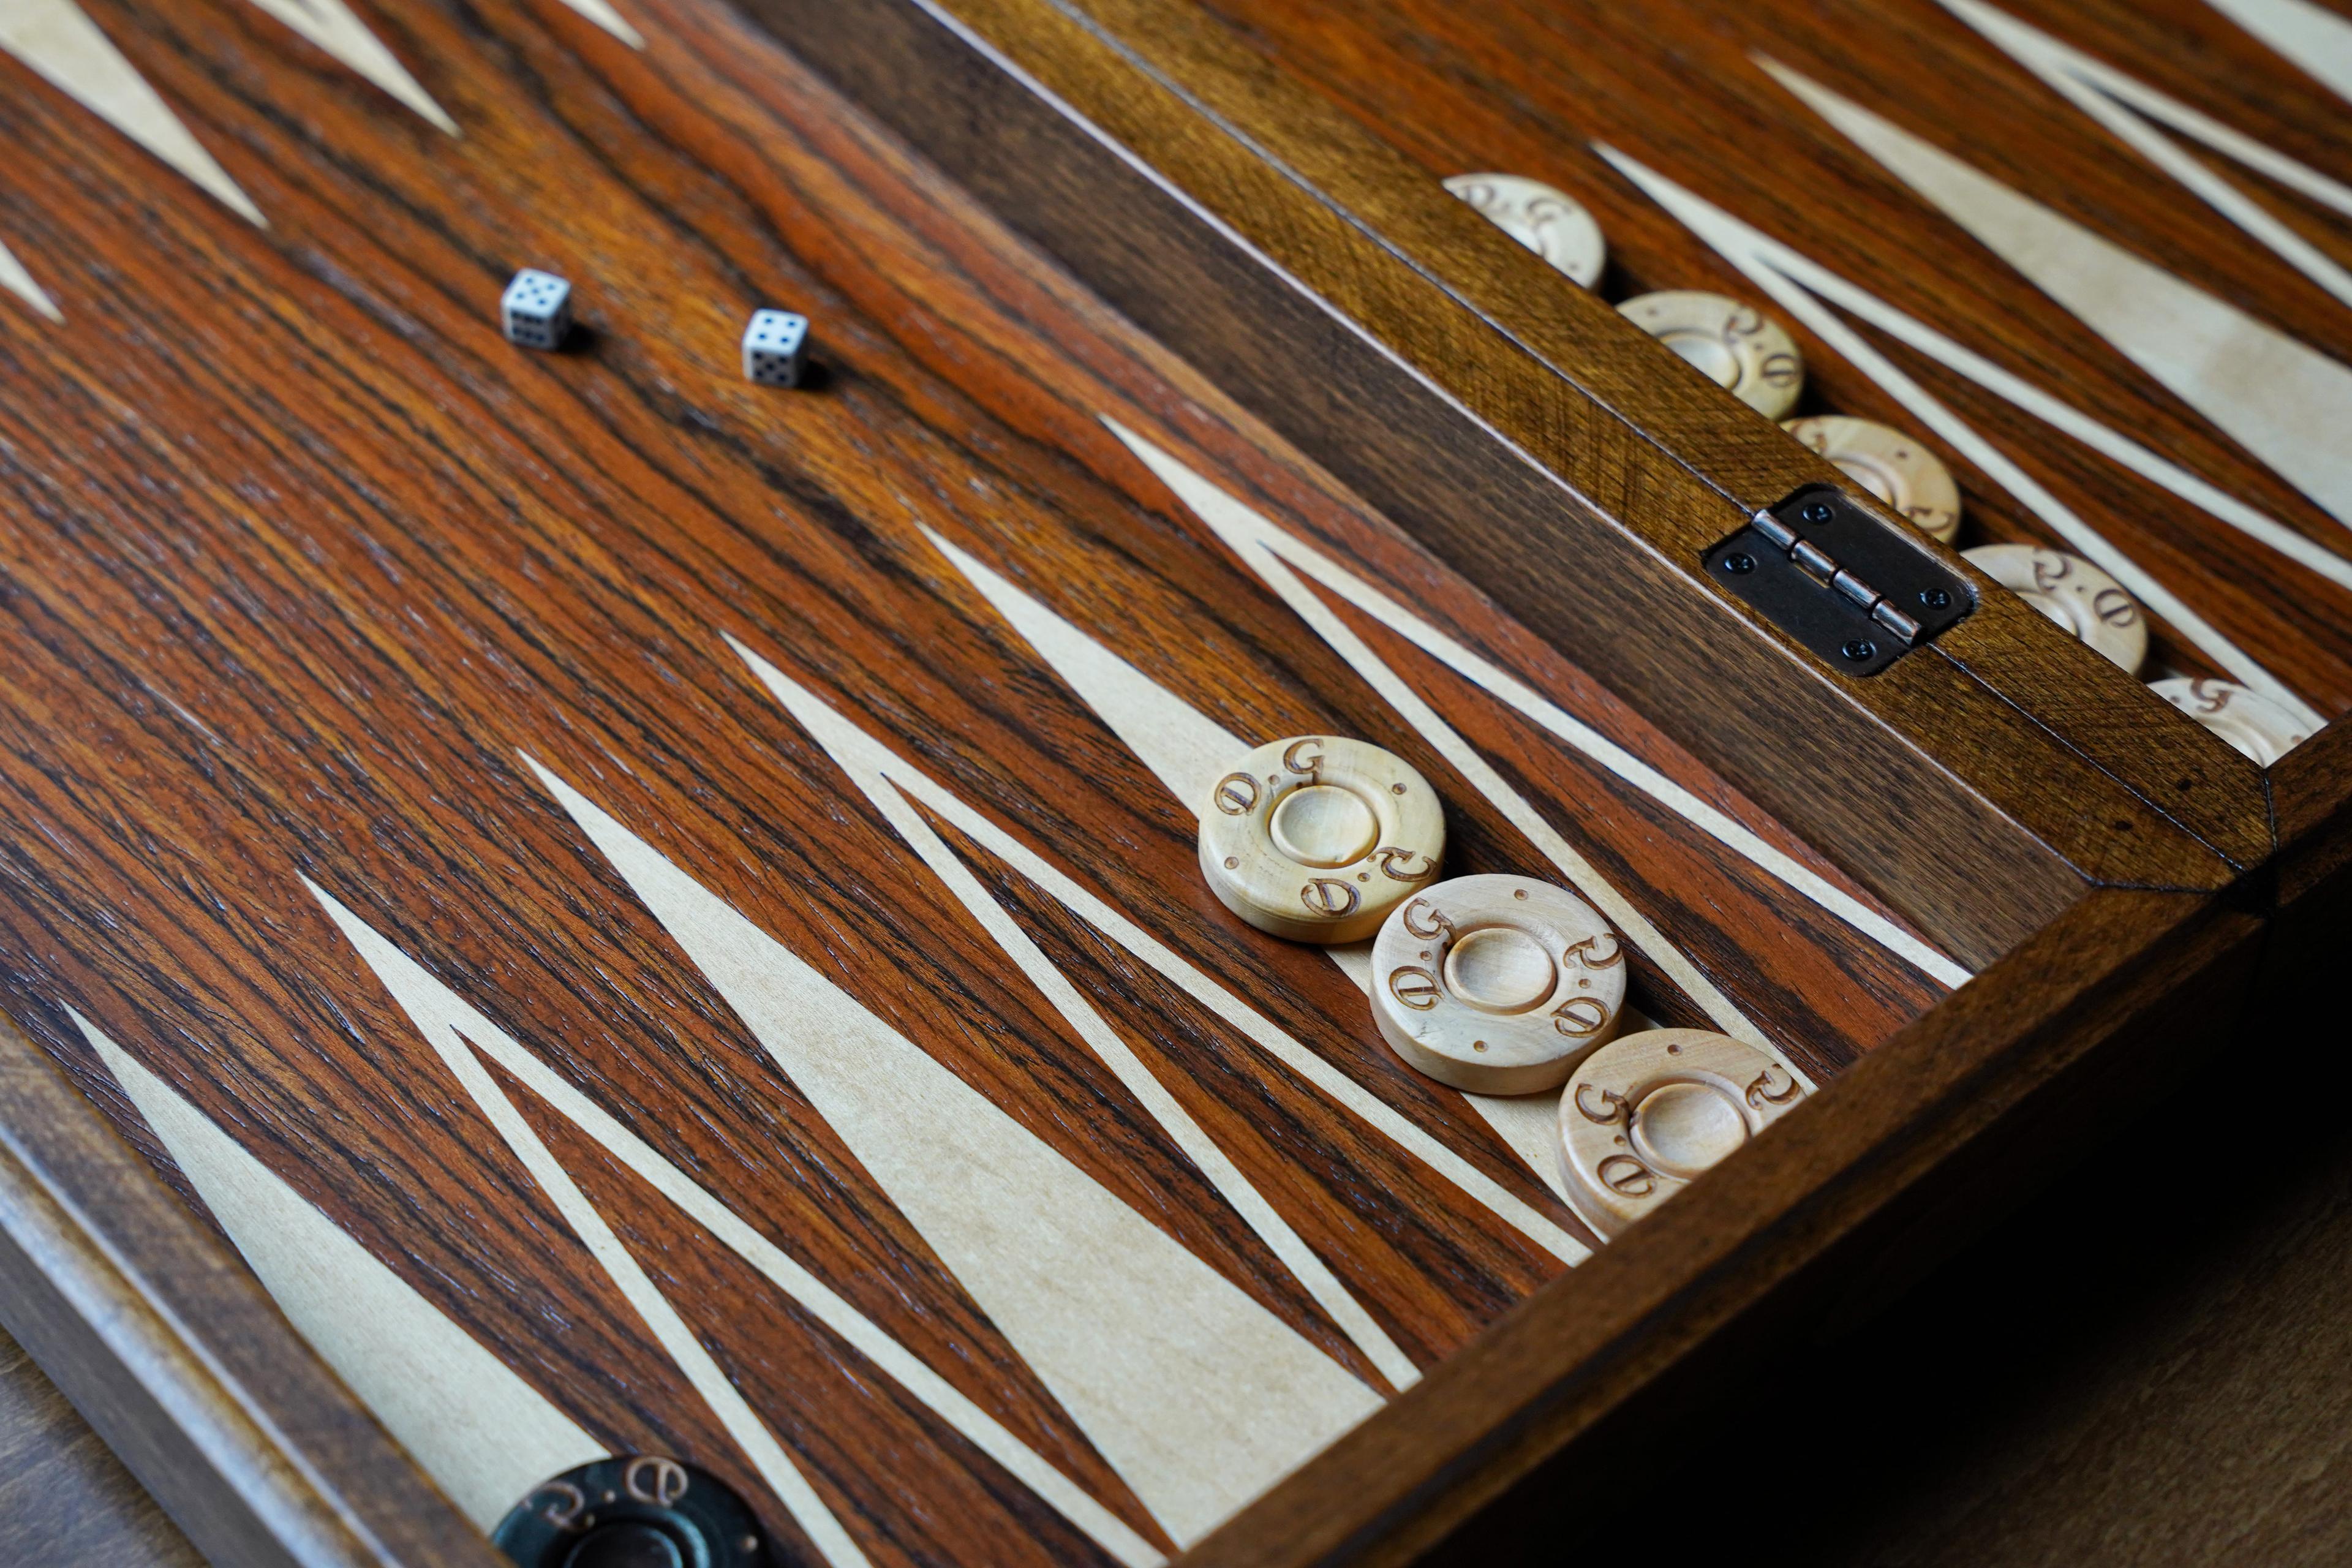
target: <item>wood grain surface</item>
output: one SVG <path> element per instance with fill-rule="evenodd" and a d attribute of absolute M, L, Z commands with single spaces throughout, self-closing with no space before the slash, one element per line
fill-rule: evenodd
<path fill-rule="evenodd" d="M 948 13 L 878 0 L 842 7 L 755 0 L 751 7 L 1129 312 L 1171 338 L 1343 479 L 1381 494 L 1413 535 L 1494 590 L 1524 623 L 1652 706 L 1773 809 L 1851 862 L 1873 864 L 1916 917 L 1966 921 L 1937 934 L 1997 952 L 2063 902 L 2051 853 L 2098 878 L 2165 883 L 2190 874 L 2164 840 L 2122 826 L 2151 808 L 2242 866 L 2267 853 L 2268 826 L 2252 767 L 2151 710 L 2136 683 L 2042 626 L 2008 595 L 1993 596 L 1924 656 L 1869 681 L 1842 680 L 1703 581 L 1698 554 L 1749 511 L 1831 470 L 1473 214 L 1405 160 L 1181 0 L 974 0 Z M 1888 814 L 1897 798 L 1957 822 L 1975 809 L 1967 832 L 1927 838 Z M 1999 908 L 1948 909 L 1952 889 L 1999 885 Z M 2061 749 L 2022 767 L 2012 742 L 2027 731 Z M 986 145 L 962 133 L 974 121 L 993 128 Z"/>
<path fill-rule="evenodd" d="M 486 1568 L 496 1557 L 334 1375 L 299 1344 L 268 1296 L 229 1250 L 198 1230 L 185 1208 L 130 1152 L 49 1059 L 3 1018 L 0 1025 L 0 1318 L 209 1558 L 269 1568 L 377 1568 L 420 1561 Z"/>
<path fill-rule="evenodd" d="M 1454 1562 L 1494 1561 L 1501 1542 L 1554 1539 L 1562 1517 L 1607 1516 L 1621 1500 L 1655 1482 L 1663 1447 L 1745 1389 L 1790 1387 L 1792 1363 L 1895 1294 L 1959 1239 L 2004 1213 L 2074 1156 L 2202 1065 L 2212 1040 L 2199 1021 L 2147 1001 L 2184 976 L 2226 1013 L 2243 1003 L 2259 955 L 2261 923 L 2217 900 L 2103 890 L 1957 995 L 1717 1168 L 1729 1180 L 1700 1182 L 1636 1231 L 1641 1245 L 1616 1247 L 1516 1310 L 1478 1350 L 1442 1367 L 1399 1402 L 1412 1422 L 1367 1423 L 1294 1475 L 1251 1511 L 1196 1548 L 1187 1562 L 1229 1565 L 1327 1561 L 1390 1565 L 1451 1551 Z"/>
<path fill-rule="evenodd" d="M 1404 0 L 1209 0 L 1206 5 L 1290 79 L 1307 85 L 1419 165 L 1428 179 L 1481 168 L 1524 173 L 1559 186 L 1593 209 L 1612 244 L 1611 299 L 1664 288 L 1708 288 L 1755 300 L 1757 288 L 1610 164 L 1603 145 L 1660 171 L 1914 317 L 1929 321 L 2340 554 L 2343 524 L 1988 248 L 1910 192 L 1759 65 L 1777 60 L 1935 141 L 2013 188 L 2338 359 L 2352 358 L 2340 301 L 2231 225 L 1934 0 L 1765 7 L 1678 4 L 1630 9 L 1564 0 L 1462 9 Z M 1963 377 L 1894 343 L 1897 362 L 2176 589 L 2192 593 L 2200 610 L 2332 716 L 2352 702 L 2347 590 L 2252 545 L 2161 486 L 2136 476 Z M 2200 5 L 2125 5 L 2091 0 L 2025 17 L 2082 52 L 2341 182 L 2352 174 L 2347 106 L 2218 9 Z M 1916 426 L 1916 416 L 1801 323 L 1793 322 L 1811 371 L 1812 407 Z M 2352 258 L 2347 216 L 2208 154 L 2327 257 Z M 1961 454 L 1958 458 L 1975 541 L 2021 538 L 2057 543 L 2046 525 Z M 2172 635 L 2161 656 L 2182 669 L 2210 669 L 2196 649 Z"/>
<path fill-rule="evenodd" d="M 0 310 L 0 562 L 13 654 L 0 709 L 0 1000 L 198 1207 L 235 1232 L 98 1054 L 117 1049 L 343 1237 L 598 1445 L 678 1454 L 744 1491 L 790 1558 L 817 1561 L 831 1530 L 873 1562 L 1093 1562 L 1183 1544 L 1279 1471 L 1223 1471 L 1206 1503 L 1105 1454 L 1097 1410 L 1034 1365 L 1044 1331 L 985 1306 L 924 1213 L 962 1173 L 881 1165 L 871 1125 L 827 1113 L 862 1076 L 819 1059 L 837 1037 L 902 1038 L 938 1091 L 995 1108 L 987 1135 L 1054 1170 L 1299 1365 L 1370 1410 L 1539 1293 L 1589 1242 L 1526 1150 L 1475 1105 L 1398 1064 L 1338 966 L 1225 916 L 1194 872 L 1191 805 L 1165 783 L 1155 717 L 1255 742 L 1309 731 L 1358 734 L 1405 754 L 1447 798 L 1453 867 L 1604 882 L 1647 929 L 1633 998 L 1658 1022 L 1742 1028 L 1827 1080 L 1939 1005 L 1964 970 L 1878 893 L 1879 867 L 1843 868 L 1021 242 L 715 0 L 634 5 L 643 48 L 554 3 L 354 8 L 463 134 L 375 91 L 254 7 L 93 3 L 89 12 L 268 221 L 254 225 L 8 58 L 0 126 L 17 150 L 0 229 L 64 317 Z M 493 305 L 518 265 L 571 277 L 583 332 L 566 353 L 535 356 L 499 341 Z M 768 303 L 807 312 L 820 374 L 795 395 L 750 387 L 735 364 L 742 319 Z M 2094 787 L 2116 811 L 2080 830 L 2189 883 L 2226 878 L 2225 863 L 2125 792 Z M 713 966 L 744 950 L 805 1005 L 780 1040 L 746 1016 L 759 999 Z M 2011 714 L 2017 772 L 2088 776 Z M 1028 1462 L 1089 1502 L 1086 1524 L 1008 1469 Z M 2062 909 L 2084 879 L 2053 854 L 2040 896 Z M 676 1205 L 687 1189 L 736 1227 L 725 1246 Z M 343 1363 L 355 1386 L 398 1369 Z"/>
<path fill-rule="evenodd" d="M 0 1495 L 7 1509 L 7 1543 L 23 1560 L 63 1563 L 104 1562 L 130 1568 L 197 1568 L 203 1560 L 156 1503 L 14 1340 L 0 1339 L 0 1455 L 8 1479 Z"/>

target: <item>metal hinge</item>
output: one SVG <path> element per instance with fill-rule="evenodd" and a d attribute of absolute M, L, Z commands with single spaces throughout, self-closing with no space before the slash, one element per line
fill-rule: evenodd
<path fill-rule="evenodd" d="M 1832 485 L 1808 485 L 1771 509 L 1759 510 L 1747 526 L 1706 552 L 1708 574 L 1837 669 L 1853 675 L 1874 675 L 1971 613 L 1977 601 L 1968 583 L 1905 531 L 1866 509 Z"/>

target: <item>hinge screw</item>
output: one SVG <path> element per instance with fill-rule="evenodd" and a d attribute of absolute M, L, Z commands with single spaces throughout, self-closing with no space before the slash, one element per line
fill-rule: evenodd
<path fill-rule="evenodd" d="M 1864 638 L 1855 638 L 1845 643 L 1841 651 L 1849 661 L 1864 662 L 1874 657 L 1877 650 L 1874 642 Z"/>
<path fill-rule="evenodd" d="M 1801 511 L 1801 520 L 1814 525 L 1824 524 L 1832 521 L 1833 515 L 1832 509 L 1825 502 L 1817 501 L 1806 505 Z"/>
<path fill-rule="evenodd" d="M 1734 574 L 1745 574 L 1752 572 L 1757 564 L 1754 556 L 1745 552 L 1734 552 L 1724 557 L 1721 563 L 1724 570 Z"/>
<path fill-rule="evenodd" d="M 1951 602 L 1951 596 L 1948 590 L 1940 588 L 1929 588 L 1921 591 L 1918 596 L 1920 604 L 1930 610 L 1941 610 L 1948 607 Z"/>

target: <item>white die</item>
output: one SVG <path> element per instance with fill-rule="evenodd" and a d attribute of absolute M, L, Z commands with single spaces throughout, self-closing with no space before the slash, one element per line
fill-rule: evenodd
<path fill-rule="evenodd" d="M 515 274 L 501 300 L 503 333 L 510 342 L 529 348 L 551 351 L 560 348 L 572 325 L 570 304 L 571 284 L 561 277 L 527 268 Z"/>
<path fill-rule="evenodd" d="M 809 324 L 804 317 L 782 310 L 763 309 L 753 312 L 741 342 L 743 374 L 757 384 L 784 387 L 797 386 L 802 374 L 802 352 Z"/>

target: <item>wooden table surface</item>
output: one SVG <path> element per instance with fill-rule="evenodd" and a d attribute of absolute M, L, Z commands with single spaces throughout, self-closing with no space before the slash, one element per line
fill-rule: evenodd
<path fill-rule="evenodd" d="M 1844 1468 L 1806 1487 L 1823 1505 L 1802 1510 L 1678 1509 L 1675 1523 L 1717 1539 L 1690 1539 L 1687 1559 L 1801 1563 L 1820 1568 L 2081 1568 L 2153 1564 L 2311 1565 L 2352 1562 L 2352 1513 L 2342 1503 L 2352 1479 L 2352 1135 L 2340 1113 L 2352 1075 L 2312 1047 L 2280 1049 L 2299 1032 L 2273 1024 L 2217 1053 L 2213 1066 L 2086 1159 L 2024 1211 L 2012 1215 L 1843 1339 L 1800 1350 L 1794 1376 L 1711 1421 L 1679 1452 L 1656 1456 L 1660 1475 L 1756 1476 L 1750 1496 L 1769 1495 L 1771 1455 L 1839 1455 Z M 2266 1084 L 2297 1083 L 2295 1096 L 2242 1096 L 2230 1109 L 2249 1132 L 2226 1187 L 2182 1132 L 2214 1115 L 2217 1081 L 2248 1079 L 2230 1064 L 2252 1062 Z M 1641 1541 L 1645 1510 L 1633 1500 L 1577 1548 L 1591 1562 Z M 1456 1542 L 1447 1563 L 1556 1560 L 1518 1542 Z"/>
<path fill-rule="evenodd" d="M 10 1562 L 59 1565 L 103 1563 L 110 1568 L 195 1568 L 203 1560 L 12 1338 L 0 1330 L 0 1550 Z"/>
<path fill-rule="evenodd" d="M 2340 1124 L 2352 1074 L 2315 1062 L 2269 1148 L 2251 1151 L 2227 1192 L 2181 1156 L 2183 1119 L 2210 1112 L 2210 1085 L 2197 1081 L 2086 1160 L 2069 1178 L 1840 1341 L 1806 1349 L 1803 1373 L 1658 1455 L 1660 1474 L 1742 1475 L 1770 1452 L 1842 1453 L 1848 1468 L 1816 1491 L 1824 1507 L 1759 1510 L 1753 1491 L 1677 1524 L 1723 1531 L 1722 1547 L 1751 1562 L 1913 1568 L 2102 1568 L 2108 1564 L 2332 1564 L 2352 1560 L 2352 1512 L 2341 1505 L 2352 1480 L 2352 1131 Z M 0 1336 L 0 1539 L 12 1561 L 182 1568 L 198 1558 L 12 1342 Z M 1550 1541 L 1460 1540 L 1447 1555 L 1460 1563 L 1557 1560 L 1564 1538 L 1591 1561 L 1620 1530 L 1630 1547 L 1655 1516 L 1631 1499 L 1612 1519 Z"/>

